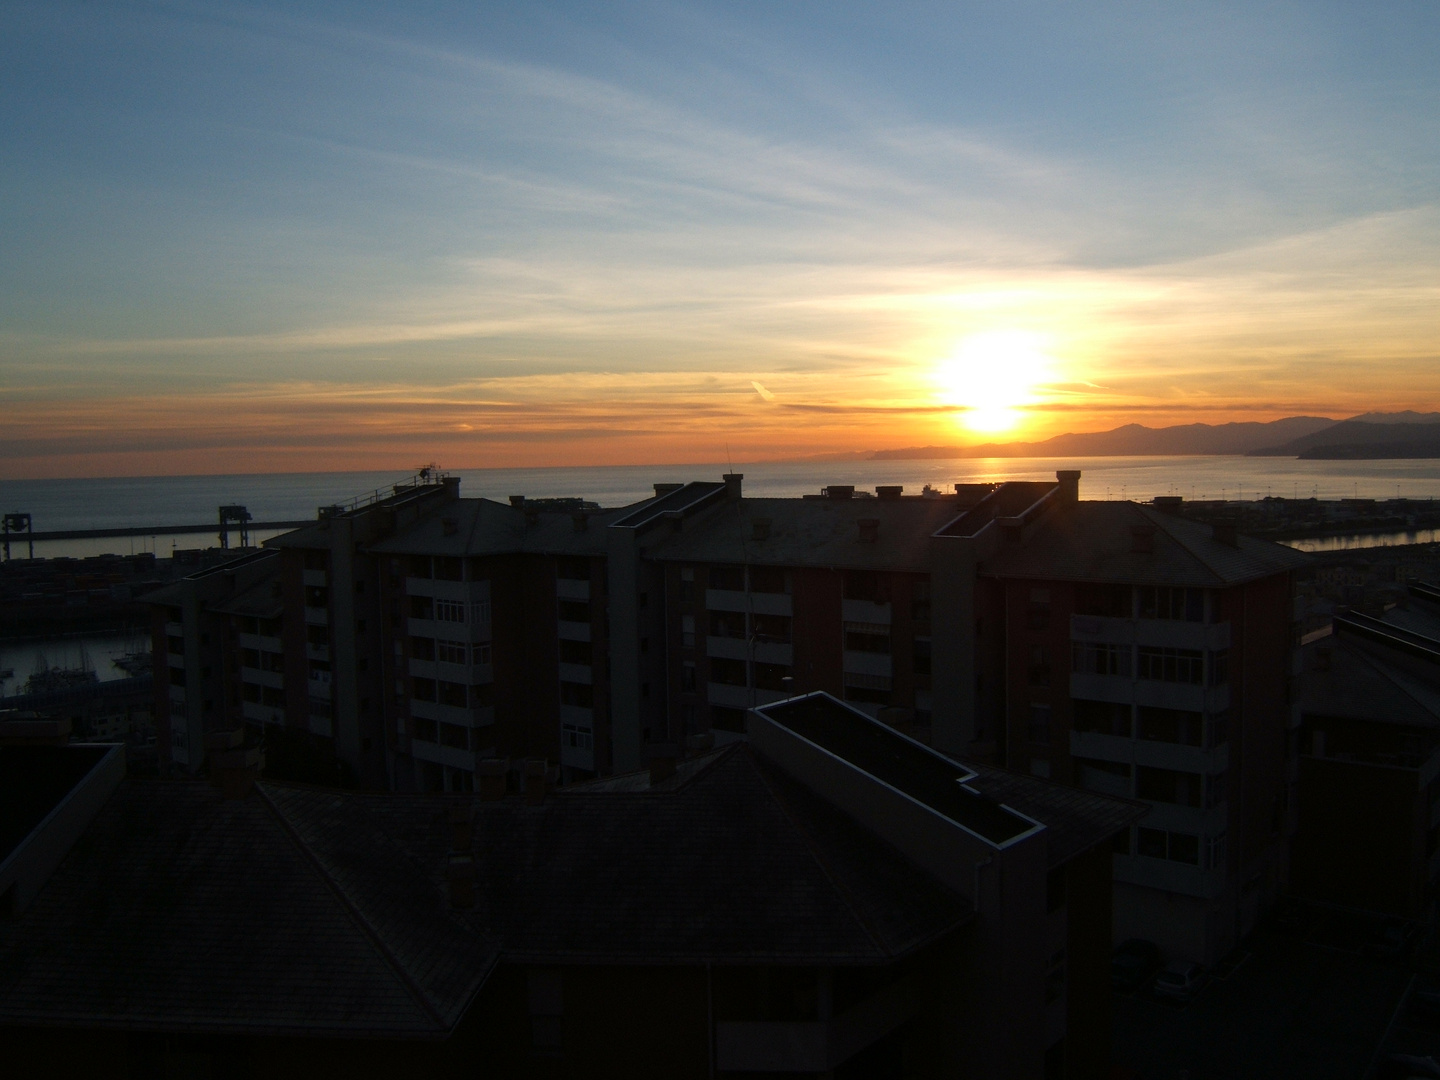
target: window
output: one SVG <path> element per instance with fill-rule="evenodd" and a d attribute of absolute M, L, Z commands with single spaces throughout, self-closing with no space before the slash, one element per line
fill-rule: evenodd
<path fill-rule="evenodd" d="M 724 591 L 743 592 L 745 588 L 745 579 L 744 566 L 712 566 L 708 573 L 708 588 L 715 590 Z"/>
<path fill-rule="evenodd" d="M 492 656 L 491 645 L 488 643 L 481 643 L 473 645 L 473 663 L 477 665 L 490 665 L 492 662 Z M 590 643 L 580 643 L 588 645 Z"/>
<path fill-rule="evenodd" d="M 712 658 L 710 662 L 710 677 L 711 681 L 727 685 L 746 686 L 746 664 L 743 660 L 723 658 Z"/>
<path fill-rule="evenodd" d="M 1139 618 L 1199 622 L 1204 621 L 1204 603 L 1205 591 L 1201 589 L 1176 587 L 1141 587 L 1139 591 Z"/>
<path fill-rule="evenodd" d="M 1047 1003 L 1059 1000 L 1065 993 L 1066 974 L 1065 951 L 1063 948 L 1054 953 L 1050 958 L 1047 968 L 1045 987 L 1045 999 Z M 1051 871 L 1051 877 L 1055 875 L 1058 871 Z M 1064 904 L 1062 888 L 1062 898 L 1060 904 Z M 1058 909 L 1050 907 L 1051 911 Z M 1059 873 L 1064 874 L 1062 868 Z"/>
<path fill-rule="evenodd" d="M 844 598 L 849 599 L 876 602 L 882 602 L 881 586 L 879 575 L 873 571 L 851 571 L 845 574 L 844 585 Z"/>
<path fill-rule="evenodd" d="M 1027 681 L 1029 685 L 1043 687 L 1050 685 L 1050 667 L 1048 649 L 1042 645 L 1031 646 L 1030 653 L 1030 661 L 1027 671 Z"/>
<path fill-rule="evenodd" d="M 593 686 L 588 684 L 561 681 L 560 690 L 561 703 L 568 706 L 584 708 L 593 708 Z"/>
<path fill-rule="evenodd" d="M 428 620 L 434 618 L 434 603 L 432 598 L 423 596 L 411 596 L 410 601 L 410 614 L 412 618 Z"/>
<path fill-rule="evenodd" d="M 434 618 L 438 621 L 464 624 L 465 620 L 465 603 L 458 601 L 435 599 L 434 604 Z"/>
<path fill-rule="evenodd" d="M 1075 673 L 1129 676 L 1131 672 L 1131 646 L 1107 643 L 1075 642 L 1072 648 L 1072 666 Z"/>
<path fill-rule="evenodd" d="M 792 622 L 789 616 L 756 614 L 751 617 L 752 633 L 756 642 L 786 644 L 791 642 Z"/>
<path fill-rule="evenodd" d="M 436 659 L 442 662 L 456 664 L 467 664 L 469 649 L 467 643 L 438 639 L 435 643 L 435 653 Z"/>
<path fill-rule="evenodd" d="M 786 689 L 783 680 L 791 676 L 791 669 L 788 665 L 757 663 L 754 671 L 755 687 L 775 691 L 782 691 Z"/>
<path fill-rule="evenodd" d="M 480 600 L 472 603 L 472 621 L 476 626 L 487 627 L 491 620 L 491 604 L 489 600 Z"/>
<path fill-rule="evenodd" d="M 329 642 L 329 635 L 328 628 L 324 626 L 311 625 L 306 627 L 306 640 L 308 644 L 319 646 L 328 646 Z"/>
<path fill-rule="evenodd" d="M 1206 868 L 1212 870 L 1225 870 L 1226 856 L 1226 834 L 1222 832 L 1217 836 L 1208 839 L 1206 845 L 1207 849 Z"/>
<path fill-rule="evenodd" d="M 1130 586 L 1110 585 L 1083 585 L 1076 588 L 1075 597 L 1075 609 L 1077 614 L 1085 616 L 1116 618 L 1129 618 L 1133 616 Z"/>
<path fill-rule="evenodd" d="M 431 579 L 431 559 L 427 556 L 416 555 L 409 558 L 408 572 L 410 576 L 422 579 Z"/>
<path fill-rule="evenodd" d="M 438 742 L 437 725 L 435 721 L 417 717 L 411 720 L 415 740 L 433 743 Z"/>
<path fill-rule="evenodd" d="M 1203 723 L 1202 713 L 1147 706 L 1140 706 L 1138 710 L 1139 738 L 1146 740 L 1197 746 L 1201 746 Z"/>
<path fill-rule="evenodd" d="M 1029 741 L 1039 743 L 1049 743 L 1051 739 L 1052 727 L 1052 711 L 1050 705 L 1040 704 L 1032 704 L 1029 709 L 1027 732 Z"/>
<path fill-rule="evenodd" d="M 681 625 L 682 647 L 694 647 L 695 643 L 695 616 L 687 614 L 681 616 Z"/>
<path fill-rule="evenodd" d="M 315 608 L 324 608 L 328 603 L 328 591 L 325 587 L 315 586 L 306 586 L 304 592 L 304 606 Z"/>
<path fill-rule="evenodd" d="M 928 676 L 932 674 L 932 643 L 929 637 L 918 637 L 913 639 L 912 647 L 913 665 L 913 671 L 915 675 Z"/>
<path fill-rule="evenodd" d="M 679 596 L 682 604 L 693 603 L 695 590 L 694 581 L 694 569 L 690 567 L 683 567 L 680 572 L 680 581 Z"/>
<path fill-rule="evenodd" d="M 589 602 L 560 600 L 558 604 L 558 616 L 560 621 L 583 623 L 589 623 L 591 619 L 591 608 Z"/>
<path fill-rule="evenodd" d="M 468 749 L 469 740 L 467 727 L 443 722 L 438 724 L 439 741 L 441 745 L 459 749 Z"/>
<path fill-rule="evenodd" d="M 697 684 L 696 679 L 696 663 L 687 661 L 682 664 L 681 675 L 681 691 L 687 693 L 696 691 Z"/>
<path fill-rule="evenodd" d="M 1139 646 L 1138 651 L 1138 677 L 1142 679 L 1174 683 L 1203 684 L 1203 654 L 1197 650 L 1150 646 Z"/>
<path fill-rule="evenodd" d="M 436 655 L 435 639 L 423 637 L 411 638 L 411 654 L 416 660 L 433 661 Z"/>
<path fill-rule="evenodd" d="M 566 580 L 590 581 L 590 569 L 588 560 L 581 558 L 558 558 L 557 563 L 557 577 Z"/>
<path fill-rule="evenodd" d="M 774 594 L 784 594 L 790 592 L 790 582 L 788 573 L 782 567 L 751 567 L 749 573 L 750 591 L 755 593 Z"/>
<path fill-rule="evenodd" d="M 710 710 L 712 727 L 719 730 L 744 733 L 745 729 L 745 710 L 718 706 L 712 706 Z"/>
<path fill-rule="evenodd" d="M 562 745 L 567 747 L 584 750 L 593 750 L 593 733 L 591 729 L 571 724 L 562 724 Z"/>
<path fill-rule="evenodd" d="M 1075 699 L 1073 703 L 1072 729 L 1077 732 L 1129 737 L 1132 732 L 1131 706 L 1127 704 Z"/>
<path fill-rule="evenodd" d="M 1228 682 L 1228 650 L 1221 649 L 1210 653 L 1209 685 L 1214 686 L 1223 685 Z"/>
<path fill-rule="evenodd" d="M 1050 621 L 1050 590 L 1043 588 L 1031 588 L 1030 593 L 1030 599 L 1027 611 L 1027 624 L 1029 628 L 1038 630 L 1048 628 Z"/>
<path fill-rule="evenodd" d="M 468 694 L 466 685 L 447 681 L 438 681 L 437 686 L 438 703 L 452 707 L 463 708 L 468 705 Z"/>
<path fill-rule="evenodd" d="M 931 618 L 931 581 L 927 578 L 911 581 L 911 617 L 913 621 L 922 622 L 928 622 Z"/>
<path fill-rule="evenodd" d="M 740 639 L 745 638 L 745 617 L 743 613 L 714 611 L 710 613 L 708 632 L 710 636 Z"/>
<path fill-rule="evenodd" d="M 845 633 L 845 651 L 862 652 L 889 655 L 891 651 L 891 640 L 888 634 L 851 630 L 847 629 Z"/>
<path fill-rule="evenodd" d="M 463 580 L 463 563 L 459 557 L 445 556 L 436 556 L 433 561 L 433 569 L 435 580 L 457 581 Z"/>
<path fill-rule="evenodd" d="M 417 701 L 436 702 L 437 691 L 435 680 L 417 677 L 412 680 L 412 695 Z"/>
<path fill-rule="evenodd" d="M 593 651 L 592 643 L 562 639 L 559 643 L 560 661 L 564 663 L 583 665 L 587 666 L 592 663 Z"/>
<path fill-rule="evenodd" d="M 325 684 L 329 684 L 331 680 L 330 663 L 323 661 L 311 660 L 309 664 L 309 679 L 314 682 Z"/>
<path fill-rule="evenodd" d="M 1132 796 L 1131 765 L 1127 763 L 1075 757 L 1076 781 L 1081 788 L 1093 792 L 1125 798 Z"/>
<path fill-rule="evenodd" d="M 1205 777 L 1205 799 L 1204 804 L 1206 809 L 1212 809 L 1226 800 L 1227 773 L 1223 771 L 1219 773 Z"/>
<path fill-rule="evenodd" d="M 1138 799 L 1184 806 L 1200 807 L 1202 803 L 1202 778 L 1200 774 L 1146 766 L 1138 766 L 1136 792 Z"/>

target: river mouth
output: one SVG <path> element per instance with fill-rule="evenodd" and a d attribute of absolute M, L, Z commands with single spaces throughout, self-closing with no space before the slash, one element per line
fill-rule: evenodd
<path fill-rule="evenodd" d="M 1277 540 L 1276 542 L 1300 551 L 1315 554 L 1343 551 L 1427 544 L 1440 542 L 1440 529 L 1413 529 L 1408 530 L 1378 533 L 1353 533 Z"/>

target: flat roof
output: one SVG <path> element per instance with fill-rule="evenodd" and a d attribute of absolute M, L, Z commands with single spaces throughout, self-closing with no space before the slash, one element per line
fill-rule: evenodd
<path fill-rule="evenodd" d="M 978 775 L 972 770 L 939 754 L 821 692 L 758 708 L 756 712 L 885 784 L 918 801 L 954 823 L 995 844 L 1003 844 L 1035 829 L 1039 823 L 963 786 Z"/>

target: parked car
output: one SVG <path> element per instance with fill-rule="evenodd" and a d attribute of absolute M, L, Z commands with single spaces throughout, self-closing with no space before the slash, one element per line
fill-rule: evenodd
<path fill-rule="evenodd" d="M 1134 992 L 1145 986 L 1161 967 L 1163 959 L 1160 949 L 1155 943 L 1140 939 L 1130 939 L 1115 948 L 1112 954 L 1112 988 L 1124 992 Z"/>
<path fill-rule="evenodd" d="M 1192 961 L 1176 960 L 1168 964 L 1156 977 L 1153 987 L 1154 993 L 1160 996 L 1182 1001 L 1189 1000 L 1198 990 L 1204 977 L 1204 968 L 1199 964 Z"/>

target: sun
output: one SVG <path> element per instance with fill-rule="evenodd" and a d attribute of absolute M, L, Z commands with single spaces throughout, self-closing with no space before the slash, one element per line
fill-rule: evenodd
<path fill-rule="evenodd" d="M 1011 430 L 1023 419 L 1024 407 L 1036 401 L 1035 388 L 1046 379 L 1051 364 L 1039 335 L 1023 331 L 1000 330 L 977 333 L 961 341 L 952 355 L 937 364 L 934 374 L 942 399 L 962 413 L 959 418 L 966 427 L 977 433 L 997 433 Z"/>

